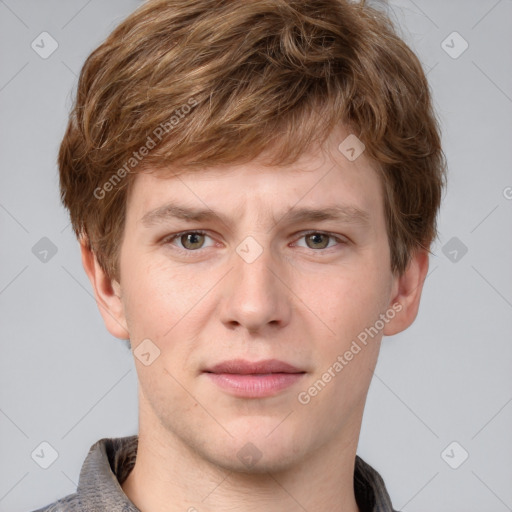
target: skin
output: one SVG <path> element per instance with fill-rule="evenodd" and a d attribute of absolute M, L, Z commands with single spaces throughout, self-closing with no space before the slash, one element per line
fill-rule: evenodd
<path fill-rule="evenodd" d="M 380 179 L 364 153 L 351 163 L 336 148 L 349 133 L 340 129 L 333 132 L 323 147 L 310 151 L 291 167 L 262 167 L 260 158 L 245 164 L 181 174 L 139 173 L 127 201 L 126 225 L 120 253 L 120 283 L 107 278 L 93 254 L 82 243 L 82 259 L 107 328 L 114 337 L 131 340 L 133 350 L 146 338 L 160 349 L 160 355 L 147 367 L 135 356 L 139 382 L 139 445 L 136 465 L 121 488 L 143 512 L 212 511 L 224 510 L 253 511 L 358 511 L 353 490 L 354 462 L 365 401 L 383 335 L 393 335 L 407 328 L 417 315 L 422 287 L 428 268 L 428 255 L 423 249 L 413 254 L 407 270 L 400 276 L 392 274 Z M 218 387 L 202 372 L 208 365 L 235 358 L 259 361 L 276 357 L 307 372 L 297 383 L 269 398 L 236 398 Z M 324 374 L 361 333 L 397 302 L 402 309 L 308 404 L 302 405 L 296 397 Z M 146 227 L 141 220 L 148 212 L 169 203 L 196 208 L 208 208 L 225 216 L 225 222 L 169 219 Z M 367 213 L 367 222 L 346 219 L 289 223 L 285 214 L 301 207 L 324 208 L 331 205 L 350 205 Z M 264 251 L 251 264 L 240 257 L 235 248 L 250 235 Z M 250 441 L 262 457 L 250 468 L 236 454 Z M 185 246 L 187 237 L 170 240 L 169 235 L 200 229 L 208 233 Z M 303 235 L 308 230 L 333 235 L 329 237 Z"/>

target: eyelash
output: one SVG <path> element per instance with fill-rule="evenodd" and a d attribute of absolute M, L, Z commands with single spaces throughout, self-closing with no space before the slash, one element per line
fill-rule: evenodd
<path fill-rule="evenodd" d="M 163 245 L 174 245 L 171 243 L 187 234 L 196 234 L 205 235 L 212 238 L 207 232 L 199 229 L 200 230 L 195 230 L 185 231 L 165 237 L 162 241 Z M 318 234 L 326 236 L 337 241 L 339 245 L 347 245 L 348 241 L 340 238 L 330 233 L 316 230 L 310 230 L 301 234 L 300 239 L 312 234 Z M 203 249 L 208 249 L 206 248 L 201 248 L 194 250 L 187 249 L 174 246 L 175 249 L 186 256 L 191 256 L 199 252 Z M 305 247 L 305 248 L 316 253 L 327 252 L 328 249 L 332 249 L 336 246 L 332 246 L 321 249 L 313 249 Z"/>

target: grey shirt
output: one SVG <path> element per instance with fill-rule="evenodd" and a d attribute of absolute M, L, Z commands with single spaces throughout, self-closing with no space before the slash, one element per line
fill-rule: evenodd
<path fill-rule="evenodd" d="M 119 438 L 104 438 L 92 445 L 81 469 L 77 491 L 35 512 L 140 512 L 123 491 L 121 485 L 125 480 L 135 464 L 138 442 L 138 435 Z M 354 486 L 356 501 L 361 512 L 395 512 L 381 476 L 360 458 L 356 455 L 354 478 Z"/>

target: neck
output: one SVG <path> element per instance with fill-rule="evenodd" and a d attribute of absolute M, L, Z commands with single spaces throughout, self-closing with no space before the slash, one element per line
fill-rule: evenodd
<path fill-rule="evenodd" d="M 314 454 L 285 470 L 255 473 L 251 472 L 241 473 L 225 469 L 201 456 L 179 437 L 165 429 L 162 424 L 149 414 L 141 414 L 136 462 L 133 469 L 121 487 L 128 497 L 142 512 L 216 512 L 220 510 L 235 510 L 241 512 L 266 512 L 270 509 L 274 512 L 287 512 L 291 510 L 314 512 L 358 512 L 353 485 L 355 457 L 360 423 L 353 425 L 351 435 L 344 434 L 335 444 L 322 445 Z"/>

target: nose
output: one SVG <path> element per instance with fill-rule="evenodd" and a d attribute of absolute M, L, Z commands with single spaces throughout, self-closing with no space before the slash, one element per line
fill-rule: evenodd
<path fill-rule="evenodd" d="M 289 323 L 292 308 L 290 291 L 286 284 L 286 269 L 272 254 L 269 247 L 257 242 L 251 237 L 248 243 L 242 242 L 232 256 L 232 269 L 224 283 L 223 296 L 220 314 L 222 322 L 229 328 L 243 328 L 251 332 L 261 332 L 271 328 L 281 328 Z"/>

